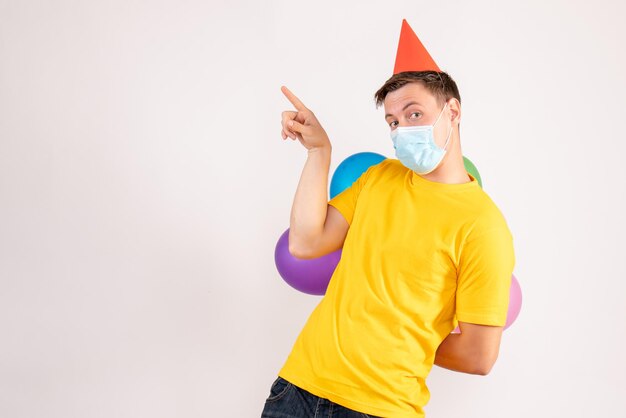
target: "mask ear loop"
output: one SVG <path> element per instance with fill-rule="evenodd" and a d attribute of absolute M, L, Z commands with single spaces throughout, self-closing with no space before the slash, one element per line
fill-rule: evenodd
<path fill-rule="evenodd" d="M 450 137 L 451 139 L 451 135 L 453 128 L 452 123 L 451 125 L 448 136 L 446 140 L 446 143 L 444 145 L 443 150 L 446 151 L 446 148 L 448 144 Z"/>
<path fill-rule="evenodd" d="M 451 121 L 451 126 L 445 143 L 443 148 L 442 148 L 445 152 L 453 129 L 452 123 Z M 445 110 L 448 104 L 447 100 L 446 103 L 443 108 L 442 111 L 437 119 L 437 120 L 433 125 L 433 129 L 434 127 Z"/>
<path fill-rule="evenodd" d="M 441 117 L 444 112 L 446 107 L 447 107 L 448 103 L 447 100 L 446 102 L 443 109 L 442 110 L 439 115 L 435 122 L 432 124 L 433 128 L 434 128 L 434 127 L 437 123 Z"/>
<path fill-rule="evenodd" d="M 451 121 L 451 125 L 448 136 L 445 143 L 443 149 L 445 153 L 453 128 L 452 123 Z M 442 92 L 443 91 L 445 91 L 445 82 L 441 76 L 440 72 L 437 72 L 437 74 L 441 83 Z M 448 104 L 447 100 L 446 103 L 443 108 L 442 111 L 437 119 L 437 120 L 433 125 L 433 130 L 434 128 L 435 123 L 436 124 L 443 113 L 445 109 Z"/>

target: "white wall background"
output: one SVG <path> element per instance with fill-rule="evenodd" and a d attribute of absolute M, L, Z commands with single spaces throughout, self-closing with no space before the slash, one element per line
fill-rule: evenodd
<path fill-rule="evenodd" d="M 624 118 L 626 89 L 624 2 L 614 1 L 331 2 L 257 1 L 18 1 L 0 0 L 0 417 L 259 417 L 271 384 L 318 298 L 293 291 L 277 274 L 273 259 L 274 244 L 288 225 L 291 202 L 306 156 L 301 144 L 280 139 L 280 112 L 291 107 L 278 88 L 287 84 L 317 114 L 332 138 L 334 149 L 332 172 L 343 159 L 356 152 L 371 151 L 394 156 L 381 109 L 375 110 L 372 94 L 392 73 L 402 17 L 407 19 L 440 65 L 458 81 L 463 101 L 462 144 L 464 153 L 478 166 L 487 192 L 503 211 L 515 238 L 518 278 L 525 296 L 521 316 L 505 334 L 498 362 L 488 377 L 464 375 L 435 367 L 428 381 L 432 396 L 426 410 L 429 417 L 620 417 L 626 407 L 625 259 L 626 195 Z"/>

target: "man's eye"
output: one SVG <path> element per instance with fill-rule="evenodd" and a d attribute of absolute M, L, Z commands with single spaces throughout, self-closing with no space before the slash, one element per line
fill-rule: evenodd
<path fill-rule="evenodd" d="M 415 119 L 419 117 L 422 114 L 418 112 L 414 112 L 412 113 L 411 113 L 409 117 L 411 119 Z"/>
<path fill-rule="evenodd" d="M 398 122 L 396 121 L 391 121 L 393 122 L 389 123 L 389 126 L 393 128 L 396 127 Z"/>

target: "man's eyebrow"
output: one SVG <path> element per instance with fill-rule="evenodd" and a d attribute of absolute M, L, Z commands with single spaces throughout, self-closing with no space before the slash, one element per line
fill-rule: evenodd
<path fill-rule="evenodd" d="M 402 111 L 406 110 L 409 107 L 416 104 L 421 106 L 420 102 L 412 101 L 408 103 L 402 108 Z M 385 119 L 394 115 L 388 114 L 386 114 L 385 117 Z"/>

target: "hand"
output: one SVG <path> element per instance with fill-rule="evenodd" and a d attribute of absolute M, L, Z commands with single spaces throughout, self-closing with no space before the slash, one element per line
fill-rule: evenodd
<path fill-rule="evenodd" d="M 325 131 L 313 113 L 286 87 L 282 85 L 281 90 L 297 111 L 286 111 L 282 112 L 282 129 L 281 134 L 284 141 L 288 137 L 295 141 L 296 137 L 304 147 L 310 151 L 319 148 L 330 147 L 330 141 Z"/>

